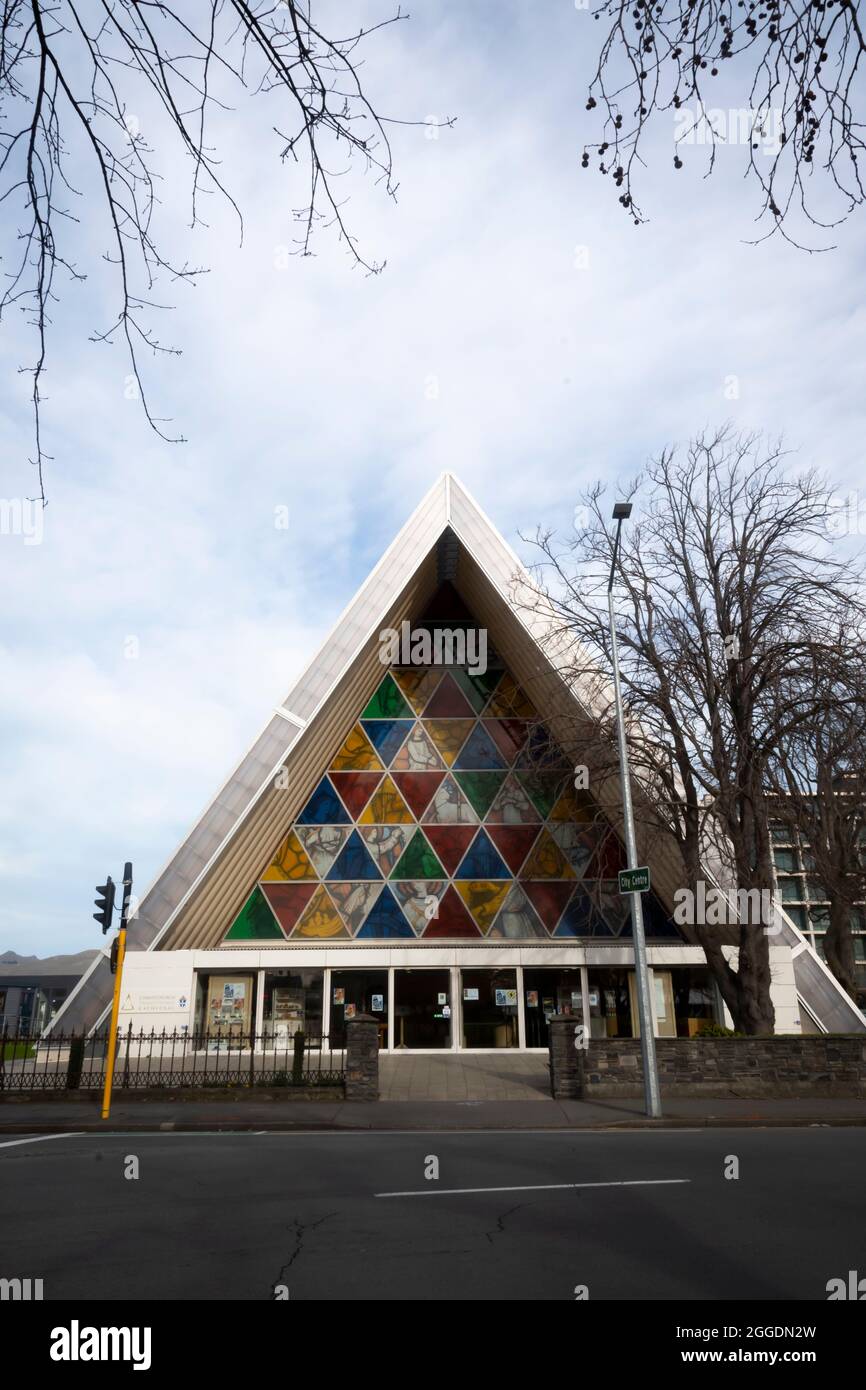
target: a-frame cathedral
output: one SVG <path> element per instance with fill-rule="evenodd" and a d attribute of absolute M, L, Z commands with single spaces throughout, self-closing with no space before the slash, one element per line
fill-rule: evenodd
<path fill-rule="evenodd" d="M 217 1027 L 284 1040 L 298 1028 L 340 1044 L 346 1020 L 363 1011 L 378 1018 L 383 1049 L 545 1048 L 549 1015 L 566 1011 L 587 1021 L 593 1036 L 632 1036 L 637 1020 L 628 900 L 618 894 L 617 871 L 624 865 L 616 811 L 602 788 L 575 786 L 575 737 L 586 739 L 593 710 L 551 657 L 543 618 L 519 598 L 528 576 L 502 537 L 454 477 L 445 474 L 434 485 L 352 601 L 312 663 L 143 898 L 130 930 L 121 1002 L 120 1025 L 194 1032 Z M 701 952 L 673 922 L 672 905 L 681 870 L 675 848 L 656 837 L 647 852 L 653 877 L 644 910 L 658 1033 L 687 1036 L 726 1016 Z M 860 1030 L 864 1022 L 805 939 L 780 909 L 781 930 L 770 945 L 777 1032 Z M 113 980 L 102 955 L 53 1022 L 56 1029 L 91 1027 L 105 1019 Z"/>

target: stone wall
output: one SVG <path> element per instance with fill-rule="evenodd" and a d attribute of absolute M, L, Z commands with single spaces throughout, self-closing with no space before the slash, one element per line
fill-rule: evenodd
<path fill-rule="evenodd" d="M 376 1101 L 379 1097 L 379 1033 L 377 1020 L 370 1015 L 358 1014 L 346 1023 L 345 1094 L 346 1101 Z"/>
<path fill-rule="evenodd" d="M 656 1053 L 662 1095 L 754 1098 L 785 1097 L 866 1098 L 866 1034 L 842 1035 L 777 1036 L 753 1038 L 656 1038 Z M 575 1018 L 551 1019 L 551 1086 L 555 1099 L 632 1098 L 643 1096 L 640 1039 L 591 1039 L 587 1047 L 575 1047 Z"/>

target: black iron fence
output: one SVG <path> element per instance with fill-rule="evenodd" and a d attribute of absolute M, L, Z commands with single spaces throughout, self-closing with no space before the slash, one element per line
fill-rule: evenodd
<path fill-rule="evenodd" d="M 118 1031 L 112 1086 L 121 1090 L 222 1087 L 296 1087 L 343 1086 L 345 1081 L 345 1048 L 342 1040 L 285 1030 L 265 1028 L 261 1033 L 243 1033 L 224 1028 L 200 1033 L 133 1030 Z M 105 1083 L 108 1061 L 108 1034 L 52 1034 L 40 1039 L 4 1027 L 0 1033 L 0 1093 L 15 1093 L 101 1089 Z"/>

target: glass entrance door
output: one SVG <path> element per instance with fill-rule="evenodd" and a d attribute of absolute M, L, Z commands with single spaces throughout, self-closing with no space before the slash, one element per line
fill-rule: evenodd
<path fill-rule="evenodd" d="M 420 1049 L 449 1048 L 451 1044 L 451 1023 L 452 1013 L 450 972 L 446 970 L 395 970 L 394 985 L 394 1049 Z"/>

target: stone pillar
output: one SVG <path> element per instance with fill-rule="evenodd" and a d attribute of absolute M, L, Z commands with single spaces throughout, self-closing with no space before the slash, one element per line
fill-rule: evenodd
<path fill-rule="evenodd" d="M 583 1083 L 584 1061 L 586 1056 L 581 1019 L 573 1015 L 555 1015 L 548 1021 L 551 1092 L 554 1099 L 581 1099 L 583 1095 Z M 582 1029 L 578 1035 L 575 1029 Z"/>
<path fill-rule="evenodd" d="M 358 1014 L 346 1023 L 345 1097 L 347 1101 L 377 1101 L 379 1097 L 379 1062 L 378 1022 L 375 1017 L 365 1014 Z"/>

